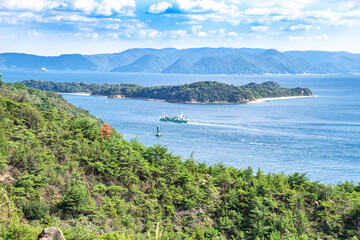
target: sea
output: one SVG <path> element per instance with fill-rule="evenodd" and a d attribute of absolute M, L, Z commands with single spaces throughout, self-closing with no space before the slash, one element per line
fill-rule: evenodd
<path fill-rule="evenodd" d="M 134 83 L 146 86 L 175 85 L 200 81 L 217 81 L 238 86 L 254 82 L 277 81 L 282 87 L 309 87 L 316 97 L 286 99 L 267 101 L 261 103 L 232 105 L 220 104 L 214 105 L 169 103 L 157 101 L 126 99 L 111 99 L 93 96 L 63 95 L 70 103 L 87 110 L 92 114 L 102 119 L 124 135 L 127 140 L 136 139 L 148 146 L 159 144 L 167 147 L 169 151 L 185 159 L 192 158 L 199 162 L 204 162 L 210 165 L 220 163 L 238 168 L 246 168 L 250 166 L 256 171 L 260 170 L 266 172 L 292 174 L 296 172 L 305 173 L 310 180 L 328 184 L 335 184 L 347 181 L 360 182 L 360 75 L 207 75 L 140 73 L 117 73 L 90 71 L 61 71 L 33 72 L 18 70 L 8 70 L 2 69 L 2 81 L 13 82 L 32 79 L 59 82 L 118 83 Z M 190 123 L 184 124 L 158 121 L 165 113 L 170 116 L 177 116 L 182 113 L 190 119 Z M 163 135 L 159 137 L 155 136 L 158 125 Z"/>

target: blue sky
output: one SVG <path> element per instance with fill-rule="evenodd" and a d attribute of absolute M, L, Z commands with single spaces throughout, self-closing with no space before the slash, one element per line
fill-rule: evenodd
<path fill-rule="evenodd" d="M 119 52 L 126 49 L 137 47 L 144 48 L 148 47 L 157 48 L 173 47 L 178 48 L 205 47 L 229 47 L 274 48 L 282 51 L 289 50 L 314 50 L 345 51 L 360 53 L 360 0 L 199 0 L 75 0 L 0 0 L 0 52 L 23 52 L 44 55 L 57 55 L 65 53 L 79 53 L 86 54 Z"/>

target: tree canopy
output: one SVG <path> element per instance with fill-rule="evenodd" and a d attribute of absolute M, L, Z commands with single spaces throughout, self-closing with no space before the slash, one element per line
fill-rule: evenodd
<path fill-rule="evenodd" d="M 255 99 L 292 96 L 312 96 L 311 90 L 307 88 L 282 88 L 278 83 L 271 81 L 265 82 L 261 84 L 252 83 L 242 86 L 235 86 L 213 81 L 205 81 L 175 86 L 167 86 L 145 87 L 134 84 L 92 84 L 81 82 L 57 82 L 33 80 L 23 81 L 26 86 L 48 91 L 52 91 L 64 93 L 84 92 L 96 95 L 101 95 L 111 97 L 122 95 L 129 98 L 143 98 L 164 100 L 170 102 L 193 103 L 247 103 Z"/>
<path fill-rule="evenodd" d="M 146 146 L 135 140 L 127 141 L 119 133 L 88 113 L 68 103 L 58 94 L 26 87 L 21 83 L 11 84 L 0 82 L 0 239 L 35 239 L 43 227 L 52 226 L 61 228 L 67 240 L 104 239 L 145 239 L 156 234 L 158 230 L 162 232 L 162 239 L 353 239 L 359 237 L 360 205 L 360 185 L 348 182 L 330 186 L 310 181 L 305 174 L 295 173 L 288 176 L 283 174 L 265 173 L 259 169 L 254 172 L 252 168 L 240 169 L 225 166 L 220 162 L 210 166 L 192 159 L 183 159 L 171 153 L 162 145 Z"/>

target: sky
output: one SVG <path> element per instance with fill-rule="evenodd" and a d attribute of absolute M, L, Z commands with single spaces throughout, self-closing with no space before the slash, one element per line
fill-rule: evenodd
<path fill-rule="evenodd" d="M 198 0 L 47 0 L 0 0 L 0 52 L 19 52 L 49 56 L 71 53 L 91 54 L 100 53 L 115 53 L 131 48 L 164 48 L 171 47 L 180 49 L 198 47 L 273 48 L 281 51 L 292 50 L 311 50 L 344 51 L 355 53 L 360 53 L 360 0 Z"/>

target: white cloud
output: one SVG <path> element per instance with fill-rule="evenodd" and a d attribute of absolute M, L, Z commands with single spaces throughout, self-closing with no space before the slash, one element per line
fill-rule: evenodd
<path fill-rule="evenodd" d="M 317 0 L 290 0 L 292 1 L 284 0 L 270 0 L 272 1 L 266 0 L 254 0 L 253 2 L 252 0 L 252 5 L 258 7 L 271 8 L 269 9 L 276 7 L 284 9 L 300 9 L 304 8 L 308 5 L 312 3 L 317 2 Z"/>
<path fill-rule="evenodd" d="M 154 39 L 161 38 L 164 34 L 164 33 L 154 29 L 148 28 L 136 28 L 136 26 L 131 27 L 133 28 L 121 28 L 117 31 L 113 33 L 108 33 L 107 36 L 114 38 L 127 38 L 135 40 L 136 39 Z"/>
<path fill-rule="evenodd" d="M 203 26 L 201 25 L 194 25 L 193 27 L 192 25 L 190 29 L 193 34 L 196 34 L 201 31 L 201 30 Z"/>
<path fill-rule="evenodd" d="M 268 31 L 269 27 L 267 26 L 251 26 L 251 30 L 257 32 L 264 32 Z"/>
<path fill-rule="evenodd" d="M 211 0 L 170 0 L 159 2 L 150 6 L 149 13 L 162 13 L 171 18 L 185 18 L 189 19 L 191 23 L 208 21 L 229 23 L 233 25 L 256 23 L 265 23 L 270 26 L 273 22 L 293 22 L 294 26 L 299 25 L 300 21 L 303 27 L 300 26 L 291 28 L 287 27 L 282 28 L 293 31 L 298 30 L 309 30 L 309 26 L 314 25 L 315 23 L 333 26 L 340 26 L 344 25 L 351 26 L 357 26 L 360 22 L 360 3 L 357 1 L 333 1 L 331 5 L 325 5 L 326 0 L 254 0 L 250 1 L 238 0 L 219 1 Z"/>
<path fill-rule="evenodd" d="M 165 32 L 167 36 L 169 36 L 171 38 L 176 39 L 180 38 L 181 39 L 188 36 L 188 32 L 184 30 L 173 30 L 175 31 L 171 31 Z"/>
<path fill-rule="evenodd" d="M 172 9 L 174 13 L 167 14 L 168 17 L 176 17 L 180 15 L 188 18 L 192 20 L 203 21 L 212 20 L 210 21 L 226 22 L 230 22 L 234 24 L 238 23 L 240 21 L 238 19 L 234 19 L 234 15 L 238 17 L 241 12 L 239 8 L 234 4 L 225 1 L 203 0 L 174 0 L 170 2 L 161 2 L 156 4 L 152 4 L 148 11 L 151 13 L 164 13 L 168 10 Z"/>
<path fill-rule="evenodd" d="M 189 13 L 202 13 L 210 11 L 222 14 L 229 14 L 234 15 L 235 11 L 239 10 L 238 7 L 232 4 L 230 5 L 227 4 L 223 1 L 217 2 L 219 1 L 207 0 L 199 0 L 195 1 L 187 0 L 176 0 L 175 3 L 176 5 L 179 9 Z"/>
<path fill-rule="evenodd" d="M 167 2 L 159 2 L 161 3 L 154 4 L 150 6 L 149 11 L 151 13 L 162 13 L 166 11 L 167 9 L 172 7 L 172 4 Z"/>
<path fill-rule="evenodd" d="M 38 31 L 34 29 L 35 30 L 30 30 L 28 31 L 28 35 L 31 37 L 35 37 L 36 38 L 41 37 L 44 35 L 38 32 Z"/>
<path fill-rule="evenodd" d="M 235 32 L 231 32 L 227 33 L 227 36 L 233 38 L 238 38 L 239 36 L 239 34 Z"/>
<path fill-rule="evenodd" d="M 227 32 L 225 28 L 214 30 L 207 31 L 203 31 L 203 26 L 201 25 L 194 25 L 192 26 L 191 26 L 185 30 L 173 30 L 160 32 L 157 36 L 158 38 L 159 36 L 165 39 L 169 39 L 167 38 L 180 40 L 183 39 L 204 38 L 219 39 L 220 41 L 223 39 L 232 39 L 241 40 L 242 38 L 239 34 L 239 33 L 233 31 L 231 32 Z"/>
<path fill-rule="evenodd" d="M 294 42 L 297 41 L 299 42 L 304 41 L 309 41 L 320 40 L 318 41 L 326 40 L 330 40 L 330 37 L 328 35 L 324 34 L 322 35 L 318 35 L 313 37 L 307 36 L 309 37 L 299 36 L 289 36 L 288 38 L 289 40 Z"/>
<path fill-rule="evenodd" d="M 224 40 L 229 42 L 240 39 L 244 35 L 245 40 L 263 37 L 263 39 L 274 39 L 278 36 L 282 36 L 295 44 L 300 44 L 294 41 L 311 41 L 320 43 L 326 40 L 333 41 L 334 34 L 329 37 L 327 31 L 335 31 L 343 27 L 355 27 L 360 26 L 360 0 L 229 0 L 160 0 L 147 2 L 148 13 L 136 12 L 136 0 L 0 0 L 0 25 L 19 25 L 18 29 L 33 29 L 36 25 L 37 31 L 27 30 L 23 31 L 24 36 L 35 38 L 51 33 L 58 36 L 63 33 L 70 39 L 76 35 L 76 39 L 87 38 L 88 40 L 104 38 L 108 40 L 119 41 L 123 39 L 146 40 L 185 40 L 190 41 L 198 39 L 198 42 L 212 41 L 220 43 Z M 173 25 L 157 24 L 156 21 L 168 21 L 167 17 L 175 19 L 169 22 Z M 138 19 L 135 13 L 142 16 Z M 353 28 L 355 33 L 358 28 Z"/>
<path fill-rule="evenodd" d="M 195 26 L 191 26 L 188 31 L 189 31 L 189 33 L 195 36 L 202 37 L 206 37 L 208 34 L 200 30 L 204 27 L 201 25 L 193 25 Z"/>
<path fill-rule="evenodd" d="M 113 14 L 118 14 L 130 16 L 133 16 L 135 11 L 136 5 L 134 0 L 103 0 L 100 4 L 96 11 L 96 13 L 100 15 L 109 16 Z"/>
<path fill-rule="evenodd" d="M 82 12 L 86 14 L 94 14 L 106 16 L 116 15 L 116 14 L 120 15 L 133 16 L 135 11 L 136 5 L 135 0 L 51 0 L 53 1 L 47 0 L 0 0 L 0 10 L 31 11 L 39 12 L 43 11 L 56 10 L 76 10 Z"/>
<path fill-rule="evenodd" d="M 71 5 L 73 9 L 82 11 L 88 14 L 90 14 L 94 13 L 98 15 L 109 16 L 116 14 L 129 16 L 133 16 L 135 11 L 136 5 L 135 0 L 100 0 L 102 1 L 96 0 L 79 0 L 71 1 L 67 0 L 70 7 Z"/>
<path fill-rule="evenodd" d="M 117 39 L 118 39 L 118 34 L 114 33 L 109 33 L 106 35 L 112 38 Z"/>
<path fill-rule="evenodd" d="M 297 24 L 299 25 L 295 25 L 288 28 L 289 30 L 294 31 L 305 30 L 309 30 L 313 29 L 313 26 L 311 25 Z"/>
<path fill-rule="evenodd" d="M 80 33 L 75 33 L 74 35 L 75 37 L 86 38 L 90 38 L 95 39 L 99 38 L 99 34 L 97 33 L 86 33 L 78 32 Z"/>
<path fill-rule="evenodd" d="M 72 10 L 78 11 L 78 14 L 89 15 L 94 15 L 92 14 L 103 16 L 119 15 L 126 16 L 135 16 L 136 5 L 135 0 L 0 0 L 0 11 L 4 11 L 8 10 L 15 11 L 27 11 L 40 12 L 59 11 L 57 12 Z"/>
<path fill-rule="evenodd" d="M 51 17 L 47 18 L 50 20 L 62 22 L 69 22 L 86 23 L 95 22 L 99 21 L 95 18 L 92 18 L 84 16 L 78 14 L 70 13 L 66 13 L 64 14 L 58 15 Z"/>
<path fill-rule="evenodd" d="M 72 8 L 78 10 L 88 13 L 96 11 L 94 10 L 100 5 L 94 0 L 76 0 L 73 2 L 69 4 L 72 5 Z"/>
<path fill-rule="evenodd" d="M 243 12 L 247 15 L 256 15 L 254 16 L 268 15 L 272 13 L 274 9 L 262 8 L 250 8 L 246 10 Z"/>
<path fill-rule="evenodd" d="M 325 35 L 321 35 L 315 36 L 315 39 L 320 40 L 330 40 L 330 37 L 328 35 L 324 34 Z"/>
<path fill-rule="evenodd" d="M 25 10 L 38 11 L 42 11 L 48 9 L 53 9 L 58 7 L 62 4 L 61 3 L 57 1 L 39 0 L 0 0 L 0 9 L 3 10 L 7 9 L 10 10 Z"/>

